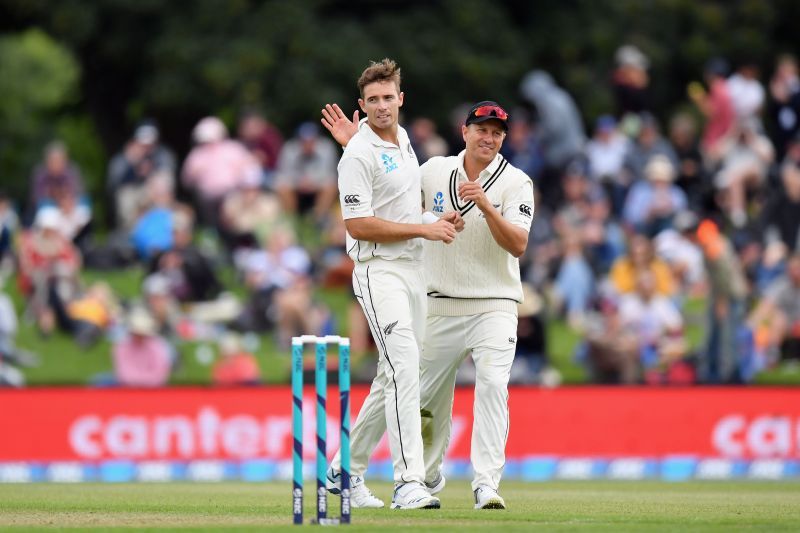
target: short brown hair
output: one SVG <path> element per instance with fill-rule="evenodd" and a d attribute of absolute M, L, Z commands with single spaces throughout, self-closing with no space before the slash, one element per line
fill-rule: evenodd
<path fill-rule="evenodd" d="M 364 93 L 363 91 L 365 86 L 372 83 L 390 81 L 395 83 L 399 94 L 400 90 L 401 70 L 394 60 L 385 58 L 379 62 L 370 61 L 370 66 L 363 71 L 357 82 L 357 86 L 362 97 Z"/>

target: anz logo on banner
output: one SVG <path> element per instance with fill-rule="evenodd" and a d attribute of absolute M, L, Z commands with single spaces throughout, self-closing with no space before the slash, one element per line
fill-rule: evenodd
<path fill-rule="evenodd" d="M 440 191 L 435 194 L 434 199 L 434 205 L 431 212 L 440 213 L 444 213 L 444 198 L 443 193 Z"/>

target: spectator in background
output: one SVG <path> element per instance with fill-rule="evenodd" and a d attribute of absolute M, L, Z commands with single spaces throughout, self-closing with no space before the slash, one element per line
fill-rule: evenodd
<path fill-rule="evenodd" d="M 623 295 L 634 292 L 639 274 L 644 271 L 652 273 L 655 285 L 655 291 L 662 296 L 671 297 L 675 291 L 674 283 L 669 266 L 663 261 L 655 256 L 652 242 L 647 236 L 640 234 L 635 234 L 630 237 L 628 248 L 628 253 L 615 261 L 609 273 L 610 288 L 617 294 Z"/>
<path fill-rule="evenodd" d="M 735 383 L 740 381 L 740 354 L 738 338 L 744 320 L 745 302 L 748 293 L 747 282 L 739 259 L 732 245 L 726 236 L 720 232 L 718 226 L 710 220 L 703 220 L 695 231 L 689 233 L 702 250 L 709 284 L 708 309 L 707 346 L 699 362 L 698 373 L 701 381 L 707 383 Z"/>
<path fill-rule="evenodd" d="M 193 138 L 196 144 L 185 161 L 182 172 L 183 183 L 193 194 L 201 221 L 207 225 L 217 227 L 219 208 L 226 194 L 236 190 L 254 176 L 261 177 L 262 171 L 258 160 L 239 142 L 228 138 L 228 130 L 224 123 L 216 117 L 207 117 L 200 120 L 193 130 Z"/>
<path fill-rule="evenodd" d="M 738 68 L 727 80 L 728 89 L 736 116 L 738 121 L 754 119 L 760 124 L 760 116 L 765 100 L 765 90 L 759 79 L 759 70 L 754 61 L 746 60 L 739 64 Z"/>
<path fill-rule="evenodd" d="M 116 384 L 127 387 L 157 387 L 167 385 L 170 376 L 171 366 L 171 347 L 165 339 L 158 335 L 155 322 L 146 310 L 140 307 L 133 307 L 127 319 L 127 334 L 113 345 L 112 354 Z"/>
<path fill-rule="evenodd" d="M 800 136 L 796 136 L 788 145 L 786 156 L 781 166 L 780 171 L 781 182 L 777 190 L 772 190 L 769 198 L 761 213 L 759 226 L 767 243 L 778 241 L 782 242 L 790 253 L 800 251 Z"/>
<path fill-rule="evenodd" d="M 712 153 L 717 150 L 717 145 L 729 132 L 735 126 L 736 114 L 728 87 L 726 77 L 728 70 L 728 63 L 722 58 L 712 58 L 706 65 L 704 73 L 705 80 L 708 87 L 708 91 L 698 82 L 691 82 L 687 89 L 689 98 L 695 103 L 706 119 L 706 123 L 702 138 L 701 147 L 704 153 Z"/>
<path fill-rule="evenodd" d="M 675 282 L 680 301 L 693 294 L 701 294 L 704 289 L 702 284 L 705 278 L 705 274 L 702 253 L 698 246 L 687 237 L 686 232 L 695 230 L 699 221 L 697 216 L 691 211 L 686 210 L 676 214 L 673 221 L 673 227 L 665 229 L 658 234 L 653 241 L 656 255 L 668 264 L 672 273 L 672 277 Z"/>
<path fill-rule="evenodd" d="M 274 174 L 276 170 L 280 151 L 284 141 L 280 132 L 268 121 L 264 115 L 250 109 L 241 115 L 237 131 L 238 139 L 260 163 L 262 170 L 259 186 L 264 186 L 269 189 L 273 189 Z"/>
<path fill-rule="evenodd" d="M 616 67 L 612 74 L 611 84 L 615 97 L 618 117 L 622 117 L 628 114 L 637 114 L 650 110 L 649 77 L 647 71 L 649 67 L 649 61 L 646 55 L 633 45 L 623 45 L 616 51 L 615 56 Z"/>
<path fill-rule="evenodd" d="M 520 109 L 511 114 L 508 126 L 509 130 L 500 152 L 512 165 L 526 173 L 536 185 L 540 182 L 544 164 L 542 148 L 533 126 L 524 110 Z"/>
<path fill-rule="evenodd" d="M 80 251 L 65 237 L 59 227 L 60 217 L 54 206 L 38 210 L 32 229 L 26 230 L 20 235 L 18 255 L 19 259 L 19 273 L 17 280 L 21 294 L 27 299 L 30 312 L 41 333 L 48 335 L 53 331 L 56 325 L 56 316 L 52 304 L 54 297 L 63 302 L 71 300 L 77 290 L 81 265 Z"/>
<path fill-rule="evenodd" d="M 54 141 L 46 146 L 44 153 L 44 162 L 40 164 L 34 169 L 31 179 L 31 190 L 29 208 L 32 217 L 41 206 L 54 203 L 57 191 L 67 190 L 80 199 L 84 193 L 84 184 L 80 171 L 76 165 L 70 161 L 66 145 L 60 141 Z"/>
<path fill-rule="evenodd" d="M 687 353 L 687 344 L 683 336 L 683 320 L 678 309 L 670 299 L 657 292 L 656 278 L 652 271 L 644 269 L 637 272 L 635 283 L 635 291 L 622 295 L 619 304 L 619 317 L 623 331 L 627 330 L 632 337 L 636 339 L 636 348 L 639 366 L 642 370 L 647 383 L 656 384 L 661 382 L 665 373 L 675 364 L 679 362 Z"/>
<path fill-rule="evenodd" d="M 119 317 L 120 313 L 120 307 L 111 288 L 107 283 L 101 281 L 94 283 L 81 293 L 77 295 L 67 302 L 63 302 L 57 297 L 51 298 L 51 303 L 56 314 L 56 318 L 60 328 L 71 335 L 81 348 L 87 348 L 93 346 Z"/>
<path fill-rule="evenodd" d="M 753 118 L 741 122 L 731 130 L 730 134 L 718 142 L 715 149 L 709 152 L 711 161 L 719 161 L 720 169 L 713 181 L 717 188 L 726 191 L 728 199 L 727 215 L 736 228 L 742 228 L 747 222 L 747 191 L 758 191 L 765 183 L 770 164 L 774 161 L 774 150 L 768 138 L 759 132 L 757 123 Z"/>
<path fill-rule="evenodd" d="M 288 214 L 306 215 L 311 214 L 315 222 L 319 225 L 323 223 L 338 194 L 337 171 L 338 152 L 333 142 L 319 135 L 319 128 L 315 123 L 307 122 L 300 125 L 296 136 L 284 145 L 279 158 L 276 180 L 276 191 L 283 207 Z"/>
<path fill-rule="evenodd" d="M 537 128 L 542 147 L 545 168 L 543 169 L 541 182 L 537 184 L 546 203 L 553 203 L 560 193 L 559 180 L 569 162 L 582 153 L 586 140 L 582 119 L 574 100 L 567 92 L 556 84 L 551 75 L 544 71 L 536 70 L 524 76 L 520 88 L 523 97 L 529 102 L 535 105 L 538 115 Z"/>
<path fill-rule="evenodd" d="M 418 159 L 420 165 L 432 157 L 439 156 L 445 156 L 449 153 L 447 142 L 437 132 L 435 123 L 430 119 L 426 117 L 418 117 L 411 122 L 409 129 L 409 137 L 414 151 Z"/>
<path fill-rule="evenodd" d="M 589 313 L 585 323 L 581 329 L 585 339 L 584 343 L 578 347 L 577 357 L 587 365 L 592 382 L 603 384 L 636 384 L 640 378 L 640 357 L 637 340 L 631 328 L 625 328 L 620 316 L 618 298 L 607 296 L 599 300 L 598 310 Z"/>
<path fill-rule="evenodd" d="M 74 243 L 82 253 L 86 251 L 88 246 L 91 235 L 92 212 L 87 202 L 82 202 L 69 187 L 60 186 L 53 189 L 54 199 L 54 205 L 44 209 L 55 209 L 59 216 L 58 226 L 63 236 Z"/>
<path fill-rule="evenodd" d="M 624 169 L 629 174 L 622 183 L 631 184 L 646 178 L 645 168 L 654 156 L 663 156 L 667 158 L 674 168 L 678 167 L 679 162 L 676 154 L 672 146 L 667 139 L 662 136 L 659 124 L 656 118 L 651 113 L 643 113 L 640 117 L 639 128 L 633 143 L 629 145 L 629 149 L 625 158 Z"/>
<path fill-rule="evenodd" d="M 541 297 L 529 283 L 522 283 L 523 302 L 518 305 L 517 348 L 511 370 L 510 383 L 523 384 L 534 384 L 542 381 L 543 373 L 548 365 L 546 330 L 543 301 Z"/>
<path fill-rule="evenodd" d="M 641 181 L 633 185 L 626 199 L 623 214 L 624 222 L 635 231 L 645 233 L 649 236 L 653 236 L 671 225 L 673 216 L 678 212 L 688 207 L 688 201 L 684 192 L 678 187 L 673 184 L 675 169 L 671 161 L 663 155 L 655 155 L 647 162 L 644 172 L 647 181 Z"/>
<path fill-rule="evenodd" d="M 176 336 L 181 314 L 178 300 L 172 295 L 169 278 L 161 274 L 155 273 L 147 276 L 142 283 L 142 291 L 144 307 L 155 321 L 158 333 L 166 338 L 171 339 Z"/>
<path fill-rule="evenodd" d="M 791 55 L 785 54 L 778 57 L 775 68 L 769 87 L 771 99 L 769 108 L 775 127 L 773 140 L 779 159 L 783 159 L 788 142 L 800 132 L 800 76 L 798 76 L 798 67 L 796 58 Z"/>
<path fill-rule="evenodd" d="M 791 358 L 800 359 L 800 253 L 795 253 L 788 260 L 785 274 L 772 283 L 766 291 L 751 314 L 748 321 L 755 332 L 765 326 L 768 333 L 768 362 L 775 363 L 779 358 L 786 359 Z"/>
<path fill-rule="evenodd" d="M 107 192 L 116 217 L 115 224 L 125 230 L 129 230 L 137 218 L 146 200 L 146 184 L 150 176 L 156 173 L 169 176 L 171 186 L 174 190 L 174 178 L 176 170 L 176 158 L 172 151 L 159 141 L 160 133 L 154 122 L 144 121 L 136 128 L 131 139 L 127 142 L 123 150 L 112 158 L 109 164 L 106 186 Z"/>
<path fill-rule="evenodd" d="M 704 207 L 703 202 L 712 188 L 706 180 L 703 158 L 700 150 L 697 131 L 697 125 L 692 115 L 685 113 L 678 113 L 671 118 L 669 132 L 669 140 L 673 147 L 678 160 L 677 173 L 675 184 L 683 190 L 692 209 L 699 211 Z"/>
<path fill-rule="evenodd" d="M 174 245 L 173 236 L 173 221 L 177 212 L 192 220 L 191 208 L 175 201 L 170 175 L 165 172 L 158 171 L 149 178 L 145 187 L 146 200 L 142 207 L 142 211 L 135 222 L 130 233 L 130 240 L 139 258 L 144 261 L 150 260 L 154 255 L 171 249 Z"/>
<path fill-rule="evenodd" d="M 628 138 L 617 130 L 615 119 L 609 115 L 602 115 L 596 120 L 593 138 L 587 143 L 585 150 L 588 160 L 590 174 L 592 179 L 604 186 L 611 200 L 614 213 L 619 214 L 622 208 L 629 184 L 623 171 L 624 162 L 630 150 L 630 142 Z"/>
<path fill-rule="evenodd" d="M 212 382 L 216 385 L 225 386 L 248 385 L 256 385 L 261 383 L 260 371 L 256 357 L 244 348 L 238 335 L 229 332 L 219 340 L 219 358 L 214 364 L 212 370 Z"/>
<path fill-rule="evenodd" d="M 173 247 L 154 256 L 150 263 L 149 274 L 157 272 L 163 275 L 168 279 L 171 293 L 182 303 L 197 302 L 213 300 L 221 292 L 221 285 L 217 278 L 211 263 L 196 246 L 192 245 L 193 227 L 191 218 L 184 212 L 173 214 L 172 227 Z"/>
<path fill-rule="evenodd" d="M 225 197 L 221 206 L 220 221 L 219 225 L 221 235 L 231 251 L 241 247 L 257 247 L 259 241 L 268 238 L 270 232 L 279 222 L 283 214 L 277 195 L 262 190 L 260 181 L 256 176 L 252 175 L 246 178 L 239 189 L 231 192 Z"/>

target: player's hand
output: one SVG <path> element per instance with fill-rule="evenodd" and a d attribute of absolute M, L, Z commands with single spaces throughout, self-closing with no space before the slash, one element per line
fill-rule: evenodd
<path fill-rule="evenodd" d="M 444 214 L 441 218 L 453 224 L 457 232 L 461 232 L 464 228 L 465 224 L 464 220 L 458 211 L 453 211 Z"/>
<path fill-rule="evenodd" d="M 492 208 L 492 206 L 488 199 L 482 186 L 477 181 L 473 182 L 468 182 L 460 183 L 458 190 L 458 195 L 461 200 L 465 202 L 473 201 L 480 210 L 485 212 L 488 209 Z"/>
<path fill-rule="evenodd" d="M 456 230 L 453 224 L 441 217 L 437 222 L 423 226 L 426 231 L 424 238 L 433 241 L 442 241 L 447 244 L 452 243 L 456 236 Z"/>
<path fill-rule="evenodd" d="M 356 133 L 358 129 L 359 117 L 359 112 L 357 109 L 353 115 L 352 121 L 347 117 L 338 105 L 339 104 L 326 104 L 325 108 L 321 110 L 323 117 L 321 120 L 322 125 L 328 130 L 334 139 L 343 147 L 347 145 L 349 141 Z"/>

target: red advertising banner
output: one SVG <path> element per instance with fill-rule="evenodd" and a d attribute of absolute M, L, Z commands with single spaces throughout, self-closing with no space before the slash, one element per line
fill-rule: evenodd
<path fill-rule="evenodd" d="M 283 460 L 291 457 L 290 389 L 286 387 L 269 388 L 128 390 L 124 389 L 40 389 L 0 391 L 0 462 L 123 459 L 150 460 L 242 459 L 257 458 Z M 511 423 L 507 451 L 510 460 L 539 455 L 563 457 L 659 457 L 682 454 L 703 457 L 800 459 L 800 388 L 567 388 L 554 389 L 512 388 L 510 392 Z M 469 459 L 473 390 L 458 389 L 455 400 L 450 458 Z M 309 387 L 304 408 L 305 451 L 312 458 L 315 439 L 314 393 Z M 338 394 L 329 398 L 328 441 L 331 453 L 339 445 Z M 356 414 L 369 389 L 354 386 L 352 413 Z M 375 458 L 388 458 L 388 447 L 384 439 L 376 451 Z"/>

